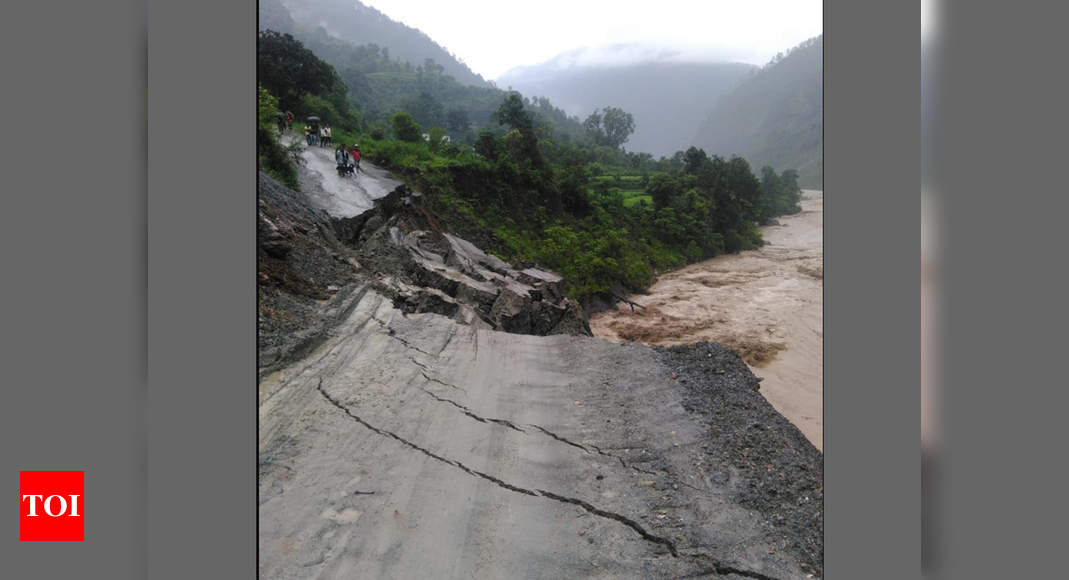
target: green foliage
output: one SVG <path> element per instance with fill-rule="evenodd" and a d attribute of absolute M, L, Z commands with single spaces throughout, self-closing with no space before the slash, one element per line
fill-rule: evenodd
<path fill-rule="evenodd" d="M 604 111 L 596 110 L 584 121 L 583 125 L 588 135 L 596 144 L 618 149 L 623 145 L 634 131 L 635 124 L 633 115 L 619 108 L 613 107 L 606 107 Z"/>
<path fill-rule="evenodd" d="M 518 93 L 512 91 L 505 98 L 501 105 L 494 114 L 494 118 L 499 124 L 511 127 L 512 131 L 505 136 L 505 142 L 514 153 L 513 160 L 521 162 L 527 162 L 535 170 L 540 171 L 544 169 L 545 165 L 544 159 L 538 145 L 538 137 L 535 132 L 534 119 L 533 115 L 525 109 L 523 97 Z"/>
<path fill-rule="evenodd" d="M 393 115 L 391 119 L 391 125 L 394 136 L 401 141 L 410 142 L 418 142 L 422 140 L 422 130 L 409 113 L 405 112 L 400 112 Z"/>
<path fill-rule="evenodd" d="M 767 217 L 797 213 L 801 211 L 799 203 L 801 196 L 801 190 L 798 184 L 798 172 L 792 169 L 786 170 L 778 176 L 771 166 L 764 166 L 762 170 L 761 184 L 762 198 L 767 208 Z"/>
<path fill-rule="evenodd" d="M 319 96 L 305 93 L 301 99 L 299 108 L 303 115 L 313 115 L 318 117 L 333 128 L 351 131 L 359 128 L 359 119 L 352 111 L 347 108 L 340 112 L 333 103 Z"/>
<path fill-rule="evenodd" d="M 318 58 L 309 50 L 288 34 L 283 35 L 273 31 L 259 32 L 257 47 L 257 73 L 260 84 L 279 99 L 279 107 L 299 115 L 313 114 L 302 108 L 302 99 L 307 94 L 317 95 L 328 101 L 338 110 L 348 111 L 347 87 L 331 66 Z"/>
<path fill-rule="evenodd" d="M 444 138 L 446 135 L 445 130 L 441 127 L 431 127 L 429 134 L 428 144 L 432 151 L 436 152 L 443 148 L 446 144 Z"/>
<path fill-rule="evenodd" d="M 258 85 L 257 90 L 258 107 L 257 112 L 257 129 L 256 136 L 258 165 L 265 171 L 289 187 L 296 189 L 298 185 L 296 162 L 289 153 L 279 142 L 277 130 L 277 118 L 279 113 L 278 100 L 262 86 Z"/>

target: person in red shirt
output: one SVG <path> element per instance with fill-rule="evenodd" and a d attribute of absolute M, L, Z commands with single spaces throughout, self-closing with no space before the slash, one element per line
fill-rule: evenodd
<path fill-rule="evenodd" d="M 350 154 L 356 166 L 356 169 L 359 170 L 360 168 L 361 153 L 359 149 L 358 145 L 354 144 L 350 150 Z"/>

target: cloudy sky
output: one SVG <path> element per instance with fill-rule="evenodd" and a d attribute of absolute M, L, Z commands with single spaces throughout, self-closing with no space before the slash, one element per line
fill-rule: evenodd
<path fill-rule="evenodd" d="M 588 59 L 596 60 L 606 53 L 619 60 L 621 51 L 604 51 L 599 48 L 616 44 L 634 44 L 643 48 L 675 53 L 677 59 L 699 60 L 729 60 L 762 65 L 776 54 L 822 32 L 822 1 L 805 0 L 645 0 L 546 0 L 530 1 L 496 0 L 361 0 L 396 20 L 423 31 L 485 78 L 494 79 L 512 67 L 540 63 L 566 51 L 585 48 Z"/>

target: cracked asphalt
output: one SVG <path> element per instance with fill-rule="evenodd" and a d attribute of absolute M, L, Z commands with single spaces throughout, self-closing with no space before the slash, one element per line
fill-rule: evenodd
<path fill-rule="evenodd" d="M 302 360 L 262 379 L 259 389 L 259 570 L 262 578 L 633 578 L 706 576 L 762 578 L 809 578 L 791 552 L 771 550 L 763 538 L 764 516 L 737 504 L 732 484 L 711 480 L 701 466 L 711 441 L 702 415 L 686 408 L 671 368 L 649 347 L 574 336 L 526 336 L 474 329 L 433 314 L 404 315 L 375 291 L 353 291 L 359 300 L 328 340 Z"/>

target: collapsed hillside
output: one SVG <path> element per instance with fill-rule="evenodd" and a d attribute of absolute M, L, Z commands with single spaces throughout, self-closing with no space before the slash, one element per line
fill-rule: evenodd
<path fill-rule="evenodd" d="M 313 205 L 306 195 L 291 190 L 261 172 L 258 181 L 258 206 L 259 348 L 261 373 L 272 371 L 307 354 L 321 343 L 353 306 L 356 286 L 368 283 L 406 313 L 433 312 L 476 327 L 532 335 L 571 334 L 592 335 L 579 304 L 565 296 L 559 275 L 533 268 L 518 269 L 484 252 L 464 239 L 439 231 L 432 217 L 421 209 L 418 194 L 401 185 L 375 201 L 372 209 L 355 216 L 338 218 Z"/>
<path fill-rule="evenodd" d="M 258 243 L 260 287 L 260 572 L 266 577 L 413 577 L 434 569 L 439 577 L 648 577 L 807 578 L 823 574 L 823 456 L 758 393 L 759 381 L 734 352 L 710 343 L 663 349 L 593 339 L 577 305 L 561 297 L 558 277 L 546 271 L 518 270 L 436 227 L 434 217 L 421 209 L 419 195 L 402 186 L 375 202 L 374 209 L 351 218 L 334 218 L 262 173 L 259 179 Z"/>

